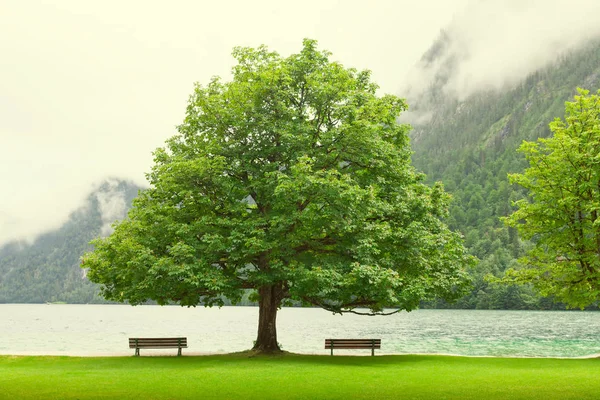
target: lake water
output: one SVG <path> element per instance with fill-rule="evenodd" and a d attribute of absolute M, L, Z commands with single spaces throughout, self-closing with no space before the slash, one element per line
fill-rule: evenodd
<path fill-rule="evenodd" d="M 321 309 L 305 308 L 283 308 L 278 315 L 278 340 L 286 351 L 308 354 L 329 354 L 324 348 L 324 338 L 382 338 L 382 349 L 377 354 L 448 354 L 482 356 L 578 357 L 600 354 L 600 313 L 592 312 L 433 310 L 421 310 L 389 316 L 374 317 L 353 315 L 334 315 Z M 253 307 L 193 308 L 149 306 L 103 305 L 38 305 L 0 304 L 0 354 L 97 355 L 132 355 L 127 343 L 128 337 L 183 336 L 188 338 L 188 347 L 183 354 L 226 353 L 249 349 L 256 336 L 258 309 Z M 142 350 L 142 354 L 176 354 L 175 350 Z M 369 350 L 359 351 L 338 351 L 339 354 L 370 354 Z"/>

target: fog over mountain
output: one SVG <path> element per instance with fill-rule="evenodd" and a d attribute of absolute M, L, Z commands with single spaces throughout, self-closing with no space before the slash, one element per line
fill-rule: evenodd
<path fill-rule="evenodd" d="M 0 63 L 0 181 L 4 184 L 0 198 L 0 244 L 15 239 L 33 240 L 39 233 L 61 226 L 98 183 L 110 176 L 130 179 L 141 185 L 152 164 L 152 151 L 176 132 L 175 126 L 183 120 L 186 102 L 195 81 L 206 83 L 214 74 L 226 78 L 234 62 L 230 55 L 232 47 L 265 45 L 285 55 L 299 50 L 303 37 L 314 38 L 345 66 L 371 69 L 383 92 L 396 93 L 412 101 L 435 82 L 443 81 L 443 93 L 463 98 L 481 88 L 499 88 L 511 84 L 600 33 L 600 2 L 589 0 L 517 0 L 495 1 L 455 0 L 381 0 L 371 4 L 356 0 L 308 0 L 297 4 L 268 0 L 252 2 L 230 0 L 211 4 L 189 0 L 179 0 L 164 6 L 139 0 L 125 2 L 110 0 L 97 4 L 68 0 L 51 3 L 38 0 L 5 0 L 0 13 L 0 51 L 5 62 Z M 108 233 L 112 214 L 122 207 L 117 199 L 97 198 L 105 218 L 103 232 Z"/>
<path fill-rule="evenodd" d="M 541 68 L 570 51 L 578 48 L 600 35 L 600 3 L 596 0 L 526 0 L 509 0 L 501 1 L 471 1 L 468 6 L 456 14 L 450 24 L 443 28 L 434 44 L 411 70 L 400 93 L 410 99 L 416 99 L 434 83 L 438 84 L 445 94 L 463 100 L 476 91 L 510 87 L 532 72 Z"/>
<path fill-rule="evenodd" d="M 97 236 L 109 234 L 112 230 L 112 222 L 123 218 L 140 188 L 132 182 L 111 178 L 96 185 L 78 208 L 72 211 L 65 222 L 60 228 L 42 233 L 31 243 L 13 242 L 0 246 L 0 303 L 38 303 L 58 301 L 76 303 L 103 302 L 98 294 L 98 287 L 85 279 L 86 270 L 80 269 L 80 258 L 83 253 L 91 249 L 90 241 Z"/>

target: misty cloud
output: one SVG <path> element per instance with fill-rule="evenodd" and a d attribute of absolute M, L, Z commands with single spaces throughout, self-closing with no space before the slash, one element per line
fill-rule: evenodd
<path fill-rule="evenodd" d="M 504 1 L 471 1 L 463 11 L 456 14 L 452 21 L 440 34 L 436 45 L 409 73 L 404 91 L 410 99 L 415 99 L 435 82 L 442 85 L 444 94 L 456 97 L 460 100 L 479 90 L 499 89 L 516 84 L 529 74 L 555 60 L 562 54 L 585 44 L 591 39 L 600 35 L 600 3 L 596 0 L 508 0 Z"/>
<path fill-rule="evenodd" d="M 503 86 L 516 80 L 599 31 L 600 8 L 593 0 L 521 0 L 477 2 L 466 0 L 380 0 L 371 4 L 360 0 L 308 0 L 300 2 L 283 2 L 275 0 L 204 2 L 181 0 L 168 3 L 111 0 L 95 3 L 72 0 L 49 2 L 38 0 L 4 0 L 0 14 L 0 158 L 0 245 L 12 239 L 33 239 L 38 233 L 59 227 L 83 203 L 95 184 L 110 176 L 129 179 L 142 186 L 152 163 L 152 152 L 176 132 L 175 126 L 183 120 L 186 102 L 195 82 L 206 83 L 215 74 L 227 79 L 234 61 L 230 55 L 233 46 L 256 46 L 264 44 L 284 55 L 299 51 L 303 37 L 318 39 L 320 47 L 332 51 L 333 58 L 346 66 L 372 70 L 374 81 L 381 85 L 381 92 L 410 97 L 423 89 L 453 55 L 457 61 L 443 90 L 463 96 L 478 88 Z M 428 66 L 422 63 L 406 76 L 443 28 L 452 40 L 448 50 Z M 106 216 L 116 213 L 122 203 L 103 198 Z M 412 90 L 400 89 L 408 81 Z"/>
<path fill-rule="evenodd" d="M 108 236 L 113 232 L 112 223 L 118 220 L 121 220 L 126 217 L 127 207 L 127 203 L 124 191 L 119 189 L 119 181 L 112 179 L 107 181 L 102 185 L 102 190 L 95 193 L 96 200 L 98 201 L 98 208 L 101 215 L 102 225 L 100 232 L 101 236 Z"/>

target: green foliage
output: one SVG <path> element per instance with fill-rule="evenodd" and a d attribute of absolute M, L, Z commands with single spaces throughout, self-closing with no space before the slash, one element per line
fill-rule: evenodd
<path fill-rule="evenodd" d="M 600 296 L 600 95 L 590 95 L 588 90 L 578 89 L 579 94 L 573 102 L 566 102 L 565 120 L 557 119 L 549 125 L 554 135 L 549 138 L 541 138 L 536 142 L 523 142 L 519 150 L 524 153 L 530 165 L 523 173 L 510 174 L 510 181 L 528 189 L 528 198 L 516 202 L 517 210 L 504 220 L 510 226 L 517 228 L 522 237 L 533 241 L 534 245 L 522 259 L 525 269 L 511 269 L 507 271 L 507 281 L 530 282 L 545 295 L 552 295 L 574 307 L 582 307 L 598 302 Z"/>
<path fill-rule="evenodd" d="M 215 78 L 206 86 L 197 85 L 189 101 L 186 117 L 177 134 L 155 153 L 155 164 L 147 176 L 152 187 L 140 194 L 128 216 L 108 238 L 94 240 L 95 250 L 82 259 L 92 281 L 101 283 L 105 298 L 137 305 L 151 298 L 162 304 L 174 301 L 186 306 L 223 304 L 223 297 L 238 302 L 244 289 L 259 289 L 272 294 L 275 306 L 289 299 L 340 313 L 367 307 L 371 313 L 382 313 L 385 306 L 409 310 L 416 308 L 421 299 L 437 296 L 451 300 L 461 296 L 468 283 L 464 269 L 473 262 L 462 246 L 460 236 L 450 231 L 440 219 L 447 215 L 448 196 L 439 184 L 429 188 L 410 164 L 408 126 L 396 123 L 397 116 L 407 107 L 402 99 L 389 95 L 378 97 L 368 71 L 351 70 L 329 60 L 329 53 L 317 50 L 315 41 L 305 39 L 302 52 L 283 58 L 265 48 L 236 48 L 233 53 L 237 61 L 231 83 Z"/>

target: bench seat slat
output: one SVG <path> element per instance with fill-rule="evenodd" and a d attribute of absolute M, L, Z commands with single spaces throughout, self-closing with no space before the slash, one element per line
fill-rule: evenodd
<path fill-rule="evenodd" d="M 129 341 L 131 343 L 135 343 L 136 341 L 139 343 L 171 343 L 186 342 L 188 338 L 167 338 L 163 339 L 159 338 L 130 338 Z"/>
<path fill-rule="evenodd" d="M 170 338 L 129 338 L 129 348 L 136 349 L 136 356 L 139 355 L 139 349 L 156 349 L 179 348 L 178 355 L 181 355 L 181 348 L 187 348 L 187 337 L 172 337 Z"/>
<path fill-rule="evenodd" d="M 158 346 L 173 345 L 177 346 L 178 345 L 188 345 L 185 343 L 181 342 L 181 344 L 180 344 L 176 342 L 168 342 L 164 343 L 156 342 L 157 343 L 151 342 L 138 342 L 137 345 L 140 346 Z M 135 341 L 134 343 L 130 343 L 130 345 L 136 345 Z"/>
<path fill-rule="evenodd" d="M 137 345 L 135 344 L 131 344 L 128 346 L 133 347 L 187 347 L 187 344 L 182 343 L 182 344 L 173 343 L 163 344 L 140 343 L 139 343 Z"/>
<path fill-rule="evenodd" d="M 326 340 L 326 345 L 331 345 L 335 346 L 340 345 L 354 344 L 359 345 L 373 345 L 371 344 L 379 345 L 381 344 L 381 340 Z"/>
<path fill-rule="evenodd" d="M 354 344 L 369 344 L 369 345 L 374 343 L 375 344 L 380 344 L 380 342 L 370 341 L 355 341 L 357 342 L 351 341 L 344 341 L 340 342 L 336 341 L 334 342 L 327 342 L 325 343 L 335 345 Z"/>
<path fill-rule="evenodd" d="M 181 343 L 185 343 L 185 341 L 136 341 L 130 341 L 130 343 L 149 344 L 167 344 L 172 343 L 176 344 Z"/>
<path fill-rule="evenodd" d="M 371 349 L 372 356 L 374 354 L 374 349 L 381 349 L 381 339 L 325 339 L 325 349 L 330 349 L 333 356 L 333 349 Z"/>
<path fill-rule="evenodd" d="M 370 345 L 374 343 L 375 344 L 379 344 L 382 342 L 372 341 L 332 341 L 334 342 L 327 341 L 329 342 L 325 342 L 329 345 L 333 344 L 334 345 L 354 344 L 361 344 Z"/>
<path fill-rule="evenodd" d="M 181 343 L 182 344 L 186 344 L 186 341 L 158 341 L 155 340 L 151 341 L 131 341 L 128 343 L 133 344 L 137 343 L 140 344 L 147 344 L 145 345 L 152 344 L 158 344 L 156 345 L 165 344 L 177 344 Z"/>

